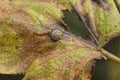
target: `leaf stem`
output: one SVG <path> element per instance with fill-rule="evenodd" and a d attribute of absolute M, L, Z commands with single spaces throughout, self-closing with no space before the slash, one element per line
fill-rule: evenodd
<path fill-rule="evenodd" d="M 120 63 L 120 58 L 116 56 L 102 48 L 100 50 L 101 53 L 110 59 L 116 62 Z"/>

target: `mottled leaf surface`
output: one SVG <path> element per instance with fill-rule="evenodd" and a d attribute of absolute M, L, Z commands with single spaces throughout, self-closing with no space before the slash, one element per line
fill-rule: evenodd
<path fill-rule="evenodd" d="M 78 1 L 76 6 L 80 7 L 78 6 L 81 5 L 80 9 L 79 7 L 79 12 L 86 20 L 86 22 L 89 28 L 91 28 L 91 30 L 95 36 L 98 40 L 99 44 L 100 47 L 104 46 L 110 39 L 116 36 L 119 36 L 120 34 L 120 15 L 118 7 L 115 2 L 115 0 L 109 0 L 101 1 L 103 0 L 98 0 L 99 3 L 94 2 L 96 1 L 87 0 L 83 0 L 85 1 L 80 0 L 79 3 Z"/>
<path fill-rule="evenodd" d="M 22 80 L 62 80 L 75 80 L 79 79 L 88 80 L 92 77 L 91 76 L 92 67 L 94 63 L 94 59 L 100 56 L 101 54 L 97 51 L 95 51 L 93 46 L 85 41 L 81 39 L 79 39 L 66 30 L 66 26 L 62 20 L 63 14 L 62 10 L 66 9 L 71 10 L 72 6 L 70 5 L 75 5 L 75 0 L 44 0 L 46 1 L 40 0 L 20 0 L 22 1 L 16 0 L 3 0 L 5 1 L 0 1 L 0 73 L 3 74 L 25 74 L 25 78 Z M 64 35 L 64 36 L 61 40 L 57 41 L 52 40 L 52 35 L 51 37 L 50 32 L 55 29 L 58 29 L 62 31 Z"/>

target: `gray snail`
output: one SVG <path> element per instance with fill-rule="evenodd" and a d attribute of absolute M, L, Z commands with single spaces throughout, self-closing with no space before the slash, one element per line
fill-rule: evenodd
<path fill-rule="evenodd" d="M 50 37 L 51 35 L 52 40 L 57 41 L 62 39 L 64 35 L 62 31 L 58 29 L 55 29 L 50 32 Z"/>

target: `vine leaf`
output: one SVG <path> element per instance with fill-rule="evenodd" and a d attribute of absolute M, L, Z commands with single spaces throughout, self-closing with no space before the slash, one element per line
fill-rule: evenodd
<path fill-rule="evenodd" d="M 92 32 L 93 35 L 91 36 L 95 36 L 93 38 L 95 37 L 99 43 L 98 45 L 99 47 L 103 47 L 106 43 L 114 37 L 116 36 L 120 36 L 120 16 L 119 11 L 114 1 L 115 0 L 106 0 L 105 2 L 101 0 L 100 1 L 99 0 L 100 4 L 98 4 L 90 0 L 87 0 L 83 1 L 81 0 L 77 2 L 76 5 L 76 6 L 80 7 L 78 6 L 82 6 L 79 8 L 78 14 L 79 12 L 85 20 L 87 25 L 90 30 L 91 28 L 91 32 L 90 33 Z"/>
<path fill-rule="evenodd" d="M 96 26 L 99 32 L 100 36 L 99 35 L 99 40 L 101 44 L 101 46 L 105 45 L 106 43 L 107 42 L 112 38 L 119 35 L 120 37 L 120 15 L 116 6 L 115 5 L 114 1 L 112 0 L 108 0 L 107 3 L 104 3 L 107 5 L 107 9 L 105 9 L 101 7 L 96 9 L 95 14 L 95 20 Z"/>
<path fill-rule="evenodd" d="M 66 10 L 66 9 L 70 11 L 77 0 L 28 0 L 20 0 L 6 0 L 4 1 L 0 1 L 0 55 L 0 73 L 3 74 L 25 74 L 25 76 L 23 80 L 36 80 L 40 79 L 47 80 L 45 79 L 54 80 L 60 80 L 58 79 L 65 80 L 75 80 L 79 79 L 90 80 L 91 76 L 92 67 L 94 63 L 94 59 L 100 57 L 102 52 L 109 54 L 109 53 L 103 50 L 99 51 L 96 51 L 92 45 L 81 39 L 75 38 L 77 37 L 68 32 L 62 27 L 65 26 L 64 22 L 62 21 L 62 17 L 64 17 L 62 10 Z M 115 20 L 115 24 L 112 25 L 110 24 L 106 26 L 110 26 L 110 28 L 106 29 L 106 27 L 102 25 L 102 24 L 107 25 L 101 20 L 105 17 L 111 22 L 111 18 L 116 18 L 116 16 L 114 16 L 112 12 L 114 12 L 117 14 L 117 9 L 113 1 L 109 0 L 108 3 L 111 7 L 107 12 L 104 8 L 105 7 L 93 7 L 96 6 L 92 4 L 92 1 L 88 0 L 78 0 L 82 2 L 82 3 L 81 7 L 85 7 L 79 11 L 83 11 L 82 16 L 85 21 L 84 25 L 85 24 L 87 28 L 92 30 L 91 33 L 93 33 L 94 39 L 98 39 L 96 38 L 99 37 L 98 41 L 100 41 L 100 44 L 104 45 L 104 42 L 102 43 L 106 37 L 107 36 L 111 36 L 117 33 L 117 29 L 119 33 L 119 28 L 117 23 L 119 23 L 118 19 Z M 58 41 L 53 41 L 51 38 L 50 34 L 51 30 L 55 30 L 53 29 L 59 29 L 64 32 L 65 38 Z M 92 24 L 90 24 L 90 29 L 88 26 L 89 24 L 85 22 L 88 18 L 89 22 L 92 17 Z M 117 24 L 115 29 L 112 31 L 112 27 L 116 24 Z M 40 27 L 33 33 L 34 30 L 36 26 Z M 103 16 L 107 14 L 110 13 L 108 17 Z M 102 15 L 98 15 L 98 12 L 102 13 Z M 101 31 L 103 27 L 105 31 Z M 99 26 L 97 22 L 101 23 L 100 24 Z M 107 32 L 106 36 L 104 33 L 106 33 Z M 118 58 L 117 61 L 120 61 Z M 87 18 L 85 17 L 88 16 Z M 96 33 L 93 32 L 95 31 Z M 100 38 L 103 37 L 105 38 Z M 115 11 L 114 10 L 115 7 Z"/>
<path fill-rule="evenodd" d="M 71 5 L 73 6 L 73 10 L 76 12 L 79 17 L 79 19 L 83 22 L 84 26 L 88 31 L 89 32 L 91 37 L 93 38 L 92 41 L 94 41 L 98 50 L 100 50 L 101 53 L 111 59 L 119 63 L 120 63 L 120 58 L 118 58 L 118 57 L 111 54 L 103 49 L 102 49 L 105 44 L 111 39 L 116 36 L 119 36 L 120 34 L 120 25 L 119 27 L 120 22 L 119 18 L 120 14 L 119 16 L 119 11 L 118 4 L 112 0 L 106 0 L 105 2 L 101 0 L 98 1 L 101 3 L 97 3 L 90 0 L 78 0 L 75 5 Z M 114 23 L 112 23 L 113 20 L 111 19 L 116 19 Z"/>

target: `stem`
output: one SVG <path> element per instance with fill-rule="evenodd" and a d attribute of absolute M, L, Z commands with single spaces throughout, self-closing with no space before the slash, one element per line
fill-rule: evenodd
<path fill-rule="evenodd" d="M 110 53 L 104 49 L 102 49 L 104 48 L 100 49 L 100 52 L 107 57 L 112 60 L 116 62 L 120 63 L 120 58 Z"/>

